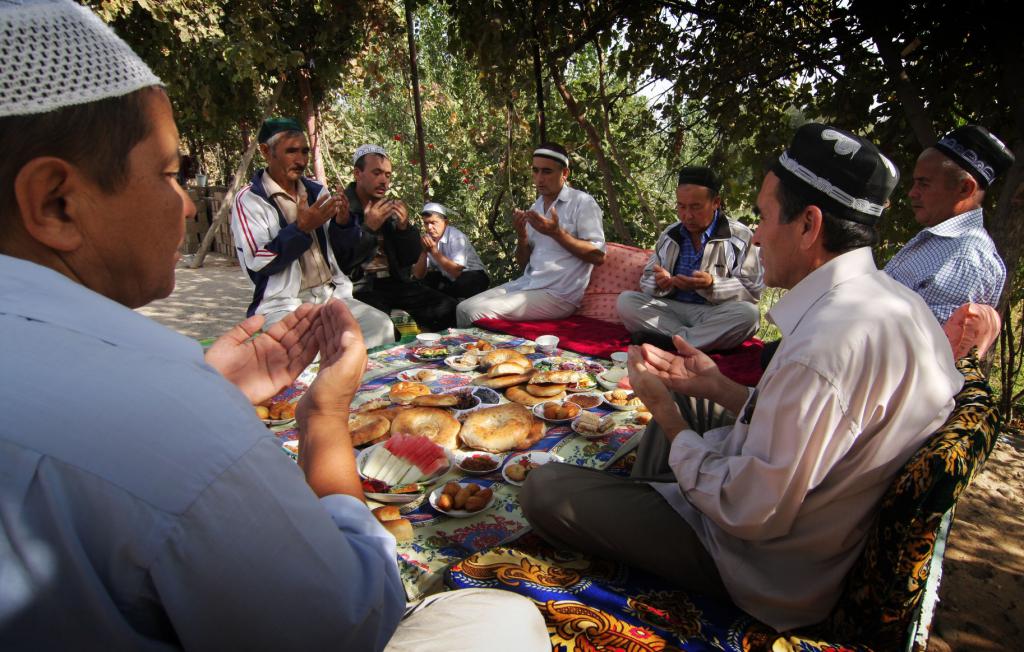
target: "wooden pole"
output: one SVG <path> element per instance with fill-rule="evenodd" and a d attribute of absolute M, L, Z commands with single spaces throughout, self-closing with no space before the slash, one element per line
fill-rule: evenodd
<path fill-rule="evenodd" d="M 243 183 L 245 173 L 249 166 L 257 148 L 257 139 L 253 139 L 246 150 L 236 170 L 231 184 L 220 208 L 195 255 L 190 266 L 193 270 L 202 267 L 203 263 L 219 227 L 226 223 L 230 214 L 230 207 L 237 192 Z M 286 77 L 282 76 L 264 109 L 263 116 L 261 123 L 267 119 L 276 107 L 284 88 Z"/>
<path fill-rule="evenodd" d="M 412 8 L 412 0 L 405 0 L 405 10 L 409 48 L 411 78 L 414 104 L 416 137 L 420 164 L 422 201 L 426 202 L 430 200 L 429 179 L 426 161 L 426 151 L 420 97 L 417 59 Z"/>

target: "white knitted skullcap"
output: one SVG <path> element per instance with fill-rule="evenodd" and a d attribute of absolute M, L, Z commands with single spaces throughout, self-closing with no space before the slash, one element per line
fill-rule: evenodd
<path fill-rule="evenodd" d="M 88 9 L 68 0 L 0 0 L 0 117 L 35 114 L 124 95 L 145 87 L 164 84 L 113 30 Z"/>

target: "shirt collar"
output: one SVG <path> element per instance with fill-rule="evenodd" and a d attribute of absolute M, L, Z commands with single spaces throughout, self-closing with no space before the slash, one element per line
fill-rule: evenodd
<path fill-rule="evenodd" d="M 177 333 L 85 287 L 52 269 L 14 257 L 0 255 L 0 313 L 45 323 L 88 336 L 115 346 L 124 346 L 147 350 L 152 355 L 182 360 L 202 361 L 202 352 L 198 342 Z"/>
<path fill-rule="evenodd" d="M 795 329 L 808 310 L 823 296 L 842 282 L 877 271 L 870 247 L 862 247 L 837 256 L 809 274 L 778 300 L 768 313 L 769 318 L 777 325 L 784 337 L 789 336 Z"/>
<path fill-rule="evenodd" d="M 266 172 L 263 179 L 264 187 L 269 197 L 284 196 L 282 197 L 297 203 L 297 198 L 301 198 L 305 191 L 303 184 L 298 183 L 298 193 L 297 197 L 293 197 L 287 192 L 270 176 L 269 172 Z"/>
<path fill-rule="evenodd" d="M 922 230 L 936 236 L 953 238 L 961 236 L 969 231 L 983 227 L 983 210 L 981 207 L 959 214 L 931 227 Z"/>

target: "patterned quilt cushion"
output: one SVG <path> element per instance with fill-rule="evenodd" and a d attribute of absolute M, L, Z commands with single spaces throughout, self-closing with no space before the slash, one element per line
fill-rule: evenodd
<path fill-rule="evenodd" d="M 557 550 L 529 535 L 512 545 L 481 552 L 452 567 L 446 579 L 452 588 L 483 586 L 515 591 L 532 599 L 546 618 L 554 650 L 669 650 L 786 651 L 901 650 L 923 591 L 939 521 L 975 476 L 995 444 L 1000 416 L 974 354 L 957 362 L 966 382 L 945 425 L 906 463 L 883 498 L 880 513 L 861 557 L 848 576 L 846 588 L 831 616 L 820 625 L 794 632 L 778 633 L 734 607 L 671 588 L 662 581 L 618 563 L 592 559 L 572 551 Z"/>
<path fill-rule="evenodd" d="M 639 291 L 639 280 L 652 251 L 615 243 L 607 243 L 605 262 L 592 270 L 591 278 L 580 305 L 575 315 L 597 319 L 616 324 L 622 323 L 617 312 L 616 305 L 618 296 L 622 291 L 631 290 Z"/>

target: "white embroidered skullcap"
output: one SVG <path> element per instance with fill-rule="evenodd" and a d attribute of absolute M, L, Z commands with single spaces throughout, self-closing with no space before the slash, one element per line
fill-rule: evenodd
<path fill-rule="evenodd" d="M 436 202 L 429 202 L 425 204 L 420 212 L 421 215 L 438 214 L 446 218 L 448 213 L 445 206 Z"/>
<path fill-rule="evenodd" d="M 373 144 L 364 144 L 357 148 L 353 156 L 353 165 L 362 157 L 370 154 L 379 155 L 387 158 L 386 150 L 381 146 Z"/>
<path fill-rule="evenodd" d="M 163 84 L 144 62 L 104 23 L 88 9 L 68 0 L 0 0 L 0 106 L 0 117 L 45 113 L 57 109 L 125 95 L 145 87 Z"/>

